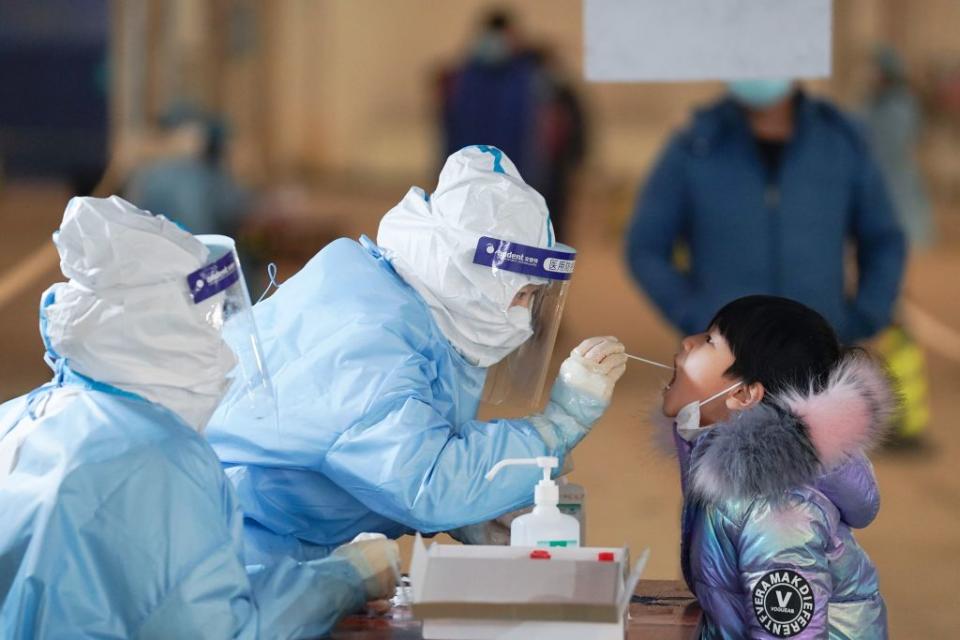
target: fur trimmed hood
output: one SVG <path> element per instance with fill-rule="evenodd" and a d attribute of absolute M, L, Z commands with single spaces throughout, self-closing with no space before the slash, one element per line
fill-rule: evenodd
<path fill-rule="evenodd" d="M 700 438 L 691 452 L 689 481 L 692 493 L 709 502 L 733 498 L 776 497 L 791 489 L 814 483 L 821 476 L 871 448 L 882 440 L 895 402 L 886 375 L 864 352 L 853 352 L 846 356 L 830 377 L 827 384 L 821 392 L 789 393 L 732 416 L 727 422 L 717 424 Z"/>

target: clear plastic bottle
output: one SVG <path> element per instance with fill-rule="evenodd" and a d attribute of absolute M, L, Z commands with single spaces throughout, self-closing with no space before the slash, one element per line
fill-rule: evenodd
<path fill-rule="evenodd" d="M 511 525 L 511 546 L 536 547 L 580 547 L 580 526 L 577 518 L 561 513 L 558 507 L 559 499 L 559 487 L 551 478 L 552 470 L 559 465 L 556 457 L 539 457 L 529 459 L 509 459 L 500 461 L 485 477 L 490 481 L 504 466 L 523 465 L 534 465 L 543 468 L 543 478 L 536 486 L 534 494 L 534 507 L 532 512 L 516 518 Z"/>

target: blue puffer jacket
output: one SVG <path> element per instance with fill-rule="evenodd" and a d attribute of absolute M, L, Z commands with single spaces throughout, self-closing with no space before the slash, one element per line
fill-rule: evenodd
<path fill-rule="evenodd" d="M 842 365 L 822 394 L 783 397 L 775 404 L 763 404 L 704 431 L 692 444 L 673 435 L 680 463 L 684 497 L 681 555 L 683 574 L 705 613 L 699 636 L 705 639 L 762 638 L 819 638 L 868 640 L 887 637 L 885 604 L 879 592 L 876 568 L 850 532 L 871 523 L 879 508 L 879 496 L 870 463 L 863 454 L 885 423 L 891 398 L 882 376 L 863 356 L 853 356 Z"/>
<path fill-rule="evenodd" d="M 729 301 L 749 294 L 770 294 L 792 298 L 817 310 L 829 320 L 846 343 L 868 337 L 888 326 L 899 290 L 906 254 L 905 243 L 879 170 L 871 158 L 864 139 L 851 120 L 830 104 L 801 95 L 797 97 L 795 134 L 784 150 L 776 186 L 768 186 L 766 170 L 742 109 L 732 99 L 725 99 L 697 113 L 690 126 L 673 137 L 653 170 L 638 201 L 628 236 L 627 256 L 631 272 L 667 319 L 685 334 L 701 332 L 716 311 Z M 857 245 L 858 286 L 855 296 L 845 296 L 844 263 L 846 243 L 851 240 Z M 690 246 L 690 271 L 680 271 L 673 263 L 674 246 L 680 239 Z"/>

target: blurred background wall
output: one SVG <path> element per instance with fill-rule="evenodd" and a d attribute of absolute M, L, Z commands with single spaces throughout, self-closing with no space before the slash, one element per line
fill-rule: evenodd
<path fill-rule="evenodd" d="M 228 115 L 237 137 L 236 160 L 255 179 L 295 172 L 313 175 L 336 173 L 396 177 L 402 180 L 430 175 L 436 164 L 437 140 L 431 78 L 444 66 L 460 58 L 489 2 L 471 0 L 443 3 L 415 0 L 380 2 L 373 0 L 287 0 L 259 3 L 248 0 L 206 2 L 146 0 L 115 4 L 113 31 L 120 59 L 114 81 L 114 105 L 123 123 L 135 130 L 157 118 L 173 101 L 188 99 Z M 549 44 L 589 104 L 596 140 L 589 168 L 604 175 L 634 182 L 665 132 L 685 119 L 690 107 L 713 96 L 720 85 L 712 83 L 598 85 L 582 83 L 582 16 L 580 0 L 526 0 L 509 6 L 530 41 Z M 953 28 L 960 22 L 960 4 L 953 1 L 851 0 L 835 3 L 834 76 L 813 86 L 849 105 L 856 106 L 866 88 L 867 61 L 876 42 L 892 43 L 904 58 L 911 76 L 927 98 L 935 100 L 939 81 L 960 63 L 960 43 Z"/>

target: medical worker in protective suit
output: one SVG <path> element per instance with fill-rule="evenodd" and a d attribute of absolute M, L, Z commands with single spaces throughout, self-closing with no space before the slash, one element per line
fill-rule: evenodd
<path fill-rule="evenodd" d="M 395 537 L 414 530 L 428 533 L 460 529 L 458 536 L 469 542 L 491 542 L 486 522 L 531 503 L 538 469 L 519 468 L 488 483 L 483 477 L 500 459 L 539 456 L 565 457 L 603 413 L 626 362 L 622 345 L 613 338 L 595 338 L 582 343 L 563 365 L 544 409 L 525 418 L 478 421 L 476 416 L 485 384 L 488 400 L 538 406 L 575 254 L 571 248 L 555 243 L 544 199 L 523 181 L 512 162 L 497 148 L 474 145 L 450 156 L 431 195 L 416 186 L 381 221 L 376 245 L 367 238 L 335 240 L 254 309 L 269 371 L 277 392 L 280 429 L 263 431 L 238 403 L 238 389 L 234 387 L 211 421 L 209 438 L 237 489 L 245 512 L 249 559 L 266 562 L 272 557 L 319 558 L 360 531 L 374 531 Z"/>
<path fill-rule="evenodd" d="M 115 197 L 109 199 L 77 198 L 70 201 L 55 241 L 68 282 L 53 285 L 42 296 L 40 317 L 47 361 L 55 372 L 52 381 L 0 407 L 0 638 L 290 638 L 323 636 L 340 615 L 392 592 L 397 566 L 396 542 L 383 539 L 359 542 L 339 549 L 327 560 L 304 563 L 287 560 L 268 567 L 243 567 L 242 518 L 233 489 L 201 432 L 233 376 L 241 402 L 265 429 L 276 428 L 270 382 L 256 364 L 257 341 L 245 288 L 230 239 L 223 236 L 192 236 L 161 216 L 153 216 Z M 232 352 L 221 335 L 236 333 Z"/>

